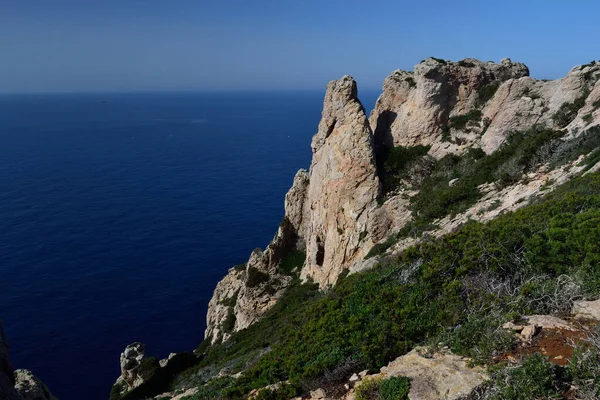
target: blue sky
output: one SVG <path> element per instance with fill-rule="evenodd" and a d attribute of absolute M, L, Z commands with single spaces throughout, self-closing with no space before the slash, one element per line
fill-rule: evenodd
<path fill-rule="evenodd" d="M 431 56 L 457 60 L 468 57 L 499 61 L 503 56 L 527 63 L 534 77 L 551 79 L 563 76 L 571 67 L 600 58 L 599 2 L 584 0 L 573 2 L 546 0 L 489 2 L 485 1 L 455 1 L 257 0 L 51 0 L 0 0 L 0 92 L 57 92 L 165 90 L 269 90 L 322 89 L 329 80 L 348 74 L 357 78 L 360 88 L 379 89 L 384 79 L 394 69 L 410 69 L 422 59 Z"/>

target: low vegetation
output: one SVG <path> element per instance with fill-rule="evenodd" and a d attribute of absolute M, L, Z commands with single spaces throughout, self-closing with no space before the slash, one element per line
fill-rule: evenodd
<path fill-rule="evenodd" d="M 387 379 L 378 379 L 374 378 L 368 379 L 361 383 L 356 390 L 355 395 L 355 400 L 409 400 L 408 394 L 410 390 L 410 380 L 405 377 L 391 377 Z"/>
<path fill-rule="evenodd" d="M 417 85 L 415 79 L 411 77 L 406 77 L 404 80 L 408 83 L 411 88 L 415 88 Z"/>
<path fill-rule="evenodd" d="M 449 121 L 450 127 L 454 129 L 461 130 L 465 129 L 470 122 L 479 123 L 482 117 L 482 111 L 475 109 L 466 114 L 451 117 Z"/>
<path fill-rule="evenodd" d="M 479 185 L 495 182 L 500 188 L 516 182 L 527 172 L 545 162 L 548 155 L 538 152 L 543 145 L 562 137 L 563 133 L 557 131 L 538 129 L 533 129 L 526 132 L 515 133 L 511 135 L 501 149 L 491 155 L 487 156 L 480 150 L 471 149 L 462 156 L 448 155 L 438 161 L 431 175 L 425 179 L 420 187 L 420 191 L 412 200 L 413 214 L 418 225 L 429 224 L 438 218 L 462 212 L 475 203 L 481 196 Z M 449 185 L 449 181 L 457 179 L 454 185 Z"/>
<path fill-rule="evenodd" d="M 262 283 L 268 282 L 270 278 L 268 274 L 259 270 L 251 265 L 247 271 L 248 275 L 245 283 L 247 287 L 251 288 L 259 286 Z"/>
<path fill-rule="evenodd" d="M 380 166 L 380 175 L 382 179 L 383 191 L 386 194 L 398 188 L 403 181 L 409 179 L 414 179 L 414 175 L 411 170 L 415 163 L 428 154 L 430 146 L 420 146 L 408 147 L 398 146 L 389 150 Z"/>
<path fill-rule="evenodd" d="M 203 348 L 200 363 L 180 376 L 180 383 L 202 385 L 203 381 L 195 381 L 203 368 L 226 366 L 234 372 L 244 369 L 243 375 L 237 380 L 211 380 L 207 386 L 215 397 L 240 398 L 252 389 L 287 380 L 293 390 L 300 394 L 323 383 L 328 374 L 350 360 L 356 369 L 377 369 L 420 344 L 442 344 L 459 354 L 471 357 L 477 362 L 488 362 L 494 354 L 514 347 L 512 335 L 498 327 L 519 315 L 565 311 L 574 299 L 597 294 L 600 290 L 600 255 L 596 249 L 600 239 L 600 174 L 594 173 L 567 183 L 539 202 L 485 224 L 470 222 L 453 234 L 412 247 L 397 256 L 385 258 L 373 270 L 344 277 L 333 289 L 326 293 L 319 292 L 315 285 L 303 285 L 296 279 L 278 303 L 255 325 L 236 333 L 224 344 Z M 527 393 L 551 393 L 566 377 L 535 357 L 519 369 L 498 371 L 496 390 L 503 399 L 521 399 L 507 388 L 497 385 L 508 380 L 517 386 L 524 375 L 536 373 L 535 385 Z M 578 373 L 582 380 L 590 371 L 583 360 Z M 379 384 L 377 393 L 385 392 Z"/>
<path fill-rule="evenodd" d="M 499 83 L 494 82 L 489 84 L 488 84 L 481 87 L 478 92 L 478 96 L 479 104 L 482 105 L 486 103 L 490 100 L 491 100 L 497 91 L 499 87 Z"/>
<path fill-rule="evenodd" d="M 557 126 L 562 128 L 566 126 L 573 121 L 576 117 L 580 109 L 585 105 L 585 101 L 587 97 L 588 93 L 585 93 L 584 95 L 578 98 L 574 101 L 570 103 L 563 103 L 560 107 L 552 117 L 552 119 Z"/>

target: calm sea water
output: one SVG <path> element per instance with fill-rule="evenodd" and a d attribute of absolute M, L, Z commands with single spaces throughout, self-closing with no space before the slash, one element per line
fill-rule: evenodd
<path fill-rule="evenodd" d="M 0 313 L 9 342 L 13 367 L 32 369 L 61 400 L 107 399 L 112 384 L 119 374 L 119 354 L 126 345 L 134 341 L 146 342 L 148 354 L 164 357 L 171 352 L 195 349 L 204 336 L 206 308 L 215 285 L 231 265 L 246 261 L 252 249 L 267 245 L 283 215 L 283 199 L 297 169 L 309 167 L 310 141 L 319 121 L 323 92 L 279 93 L 256 93 L 42 95 L 0 96 Z M 360 96 L 367 107 L 375 103 L 377 92 L 367 92 Z"/>

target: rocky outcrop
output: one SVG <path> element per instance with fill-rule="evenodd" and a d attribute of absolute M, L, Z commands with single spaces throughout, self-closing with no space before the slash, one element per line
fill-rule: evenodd
<path fill-rule="evenodd" d="M 290 249 L 299 248 L 306 250 L 306 261 L 301 273 L 303 280 L 312 279 L 324 288 L 334 283 L 342 270 L 355 260 L 362 259 L 373 245 L 372 236 L 384 236 L 381 232 L 373 235 L 379 225 L 373 223 L 380 187 L 377 175 L 373 145 L 373 136 L 363 107 L 358 99 L 356 82 L 349 76 L 329 84 L 326 93 L 321 122 L 312 142 L 313 158 L 309 172 L 301 170 L 296 174 L 293 184 L 285 199 L 285 216 L 275 237 L 263 252 L 258 248 L 251 255 L 247 263 L 230 269 L 227 275 L 217 286 L 209 304 L 205 337 L 213 343 L 227 340 L 231 333 L 248 327 L 273 306 L 293 278 L 278 270 L 280 261 Z"/>
<path fill-rule="evenodd" d="M 459 153 L 470 147 L 479 147 L 489 154 L 497 150 L 511 132 L 525 130 L 537 125 L 553 128 L 583 129 L 598 118 L 598 107 L 594 105 L 600 93 L 598 82 L 600 75 L 600 64 L 596 62 L 573 68 L 565 78 L 552 81 L 541 81 L 531 78 L 527 66 L 505 59 L 499 64 L 468 59 L 458 62 L 430 58 L 415 66 L 414 72 L 394 71 L 384 82 L 383 91 L 369 119 L 374 131 L 377 153 L 382 154 L 392 146 L 404 146 L 427 145 L 431 146 L 430 154 L 438 158 L 450 153 Z"/>
<path fill-rule="evenodd" d="M 140 342 L 136 342 L 127 346 L 120 356 L 120 362 L 121 374 L 116 381 L 111 391 L 111 399 L 130 398 L 150 398 L 149 392 L 153 394 L 164 392 L 163 397 L 168 396 L 169 399 L 176 394 L 166 392 L 171 388 L 171 382 L 174 376 L 186 370 L 196 364 L 198 360 L 193 354 L 185 352 L 177 353 L 172 353 L 166 358 L 158 361 L 156 357 L 146 357 L 146 346 Z"/>
<path fill-rule="evenodd" d="M 470 360 L 456 355 L 448 351 L 430 353 L 426 348 L 415 348 L 410 352 L 398 358 L 382 368 L 380 373 L 365 378 L 361 383 L 373 379 L 384 379 L 401 376 L 410 378 L 411 385 L 408 397 L 412 400 L 451 400 L 463 398 L 471 394 L 473 390 L 486 381 L 488 377 L 483 367 L 470 367 Z M 346 399 L 353 399 L 353 396 L 347 396 Z"/>
<path fill-rule="evenodd" d="M 517 79 L 510 79 L 499 87 L 496 93 L 483 110 L 483 118 L 489 122 L 487 129 L 481 138 L 479 145 L 487 154 L 491 153 L 498 149 L 511 132 L 529 129 L 536 125 L 559 129 L 566 128 L 570 131 L 574 129 L 581 129 L 598 119 L 598 115 L 594 116 L 594 103 L 600 95 L 600 86 L 598 82 L 600 75 L 600 64 L 594 62 L 588 65 L 575 67 L 564 78 L 551 81 L 539 81 L 529 77 Z M 587 119 L 585 115 L 592 115 L 592 120 Z"/>
<path fill-rule="evenodd" d="M 46 385 L 29 371 L 21 369 L 15 371 L 15 388 L 23 400 L 58 400 L 50 391 Z"/>
<path fill-rule="evenodd" d="M 205 338 L 213 343 L 221 342 L 228 339 L 231 333 L 246 328 L 257 320 L 274 305 L 292 279 L 291 277 L 278 272 L 278 266 L 281 259 L 281 252 L 287 247 L 293 245 L 285 241 L 296 236 L 290 223 L 285 218 L 276 237 L 264 252 L 259 249 L 253 251 L 247 263 L 230 269 L 225 278 L 219 282 L 209 303 L 207 318 L 207 328 L 205 332 Z"/>
<path fill-rule="evenodd" d="M 120 364 L 121 374 L 115 385 L 121 389 L 121 393 L 125 393 L 139 386 L 145 381 L 140 372 L 140 367 L 145 357 L 145 345 L 139 342 L 135 342 L 127 346 L 120 356 Z"/>
<path fill-rule="evenodd" d="M 526 65 L 505 59 L 498 63 L 467 59 L 457 62 L 430 58 L 416 65 L 413 72 L 395 71 L 385 80 L 382 93 L 368 120 L 359 99 L 356 82 L 349 75 L 328 84 L 320 124 L 311 144 L 313 156 L 309 171 L 299 170 L 285 199 L 285 217 L 274 239 L 264 251 L 255 250 L 246 264 L 230 269 L 227 275 L 217 286 L 209 305 L 205 335 L 213 343 L 228 339 L 231 333 L 250 326 L 273 306 L 292 280 L 288 272 L 279 271 L 280 262 L 291 249 L 305 249 L 305 260 L 299 276 L 305 281 L 312 280 L 324 289 L 334 285 L 342 271 L 358 272 L 373 267 L 378 259 L 364 259 L 375 244 L 381 243 L 412 221 L 411 198 L 418 193 L 418 184 L 410 184 L 382 196 L 380 181 L 382 163 L 391 147 L 429 146 L 429 154 L 414 175 L 426 176 L 428 165 L 448 154 L 460 154 L 471 148 L 482 148 L 487 155 L 499 149 L 512 132 L 538 127 L 564 130 L 566 141 L 600 122 L 600 63 L 596 62 L 573 68 L 565 78 L 553 81 L 542 81 L 531 78 Z M 426 236 L 436 237 L 446 234 L 471 219 L 485 221 L 528 204 L 530 199 L 541 196 L 584 170 L 586 159 L 581 158 L 550 170 L 547 165 L 538 165 L 518 182 L 499 188 L 493 182 L 479 186 L 481 198 L 465 212 L 436 220 Z M 400 252 L 420 239 L 407 237 L 388 249 L 388 253 Z"/>
<path fill-rule="evenodd" d="M 509 59 L 505 59 L 499 64 L 471 59 L 455 62 L 429 58 L 414 67 L 414 72 L 396 70 L 384 81 L 383 92 L 370 116 L 370 122 L 374 132 L 378 155 L 393 146 L 431 145 L 434 154 L 438 156 L 460 149 L 467 144 L 458 145 L 442 141 L 443 134 L 460 137 L 462 142 L 474 142 L 477 138 L 477 131 L 484 129 L 481 121 L 455 132 L 448 131 L 451 117 L 465 115 L 474 110 L 481 108 L 501 83 L 510 79 L 528 76 L 530 70 L 523 64 L 513 62 Z"/>
<path fill-rule="evenodd" d="M 334 284 L 342 270 L 355 260 L 363 258 L 372 245 L 369 231 L 369 223 L 377 205 L 376 201 L 380 190 L 373 147 L 373 136 L 363 107 L 358 99 L 356 81 L 347 76 L 337 81 L 330 82 L 327 88 L 321 120 L 318 131 L 312 141 L 313 158 L 310 169 L 310 180 L 305 202 L 310 211 L 307 216 L 308 220 L 303 235 L 306 241 L 306 263 L 302 271 L 302 279 L 313 279 L 323 288 Z"/>
<path fill-rule="evenodd" d="M 576 318 L 581 319 L 587 319 L 600 321 L 600 299 L 593 301 L 585 301 L 583 300 L 574 302 L 572 312 Z"/>

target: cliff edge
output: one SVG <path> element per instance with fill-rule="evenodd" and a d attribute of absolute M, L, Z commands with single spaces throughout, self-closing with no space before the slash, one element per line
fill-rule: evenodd
<path fill-rule="evenodd" d="M 546 130 L 555 132 L 545 150 L 581 136 L 600 122 L 600 63 L 594 62 L 573 68 L 563 79 L 549 81 L 530 78 L 528 67 L 507 58 L 498 63 L 467 59 L 456 62 L 429 57 L 414 67 L 414 71 L 395 71 L 384 81 L 383 90 L 371 114 L 367 116 L 358 96 L 357 85 L 353 78 L 346 76 L 327 85 L 321 120 L 311 144 L 313 156 L 309 171 L 299 170 L 285 199 L 285 216 L 275 237 L 265 250 L 256 249 L 245 264 L 232 268 L 216 288 L 208 308 L 206 336 L 212 343 L 223 342 L 232 333 L 248 327 L 260 319 L 278 300 L 293 280 L 291 270 L 295 269 L 303 282 L 316 282 L 322 290 L 332 287 L 344 271 L 359 272 L 374 266 L 381 251 L 400 251 L 421 239 L 402 233 L 408 229 L 436 237 L 446 234 L 469 220 L 485 221 L 528 204 L 523 200 L 542 195 L 580 173 L 582 168 L 572 160 L 568 163 L 548 165 L 547 158 L 502 164 L 492 176 L 481 176 L 473 172 L 457 171 L 455 165 L 436 172 L 436 164 L 460 158 L 468 165 L 505 150 L 510 140 L 525 132 Z M 450 212 L 421 211 L 428 195 L 443 199 L 449 192 L 430 192 L 430 185 L 441 180 L 455 191 L 471 191 L 467 198 L 451 198 L 439 207 L 447 211 L 450 203 L 461 205 Z M 497 179 L 502 175 L 505 182 L 498 186 Z M 398 174 L 399 164 L 407 171 Z"/>

